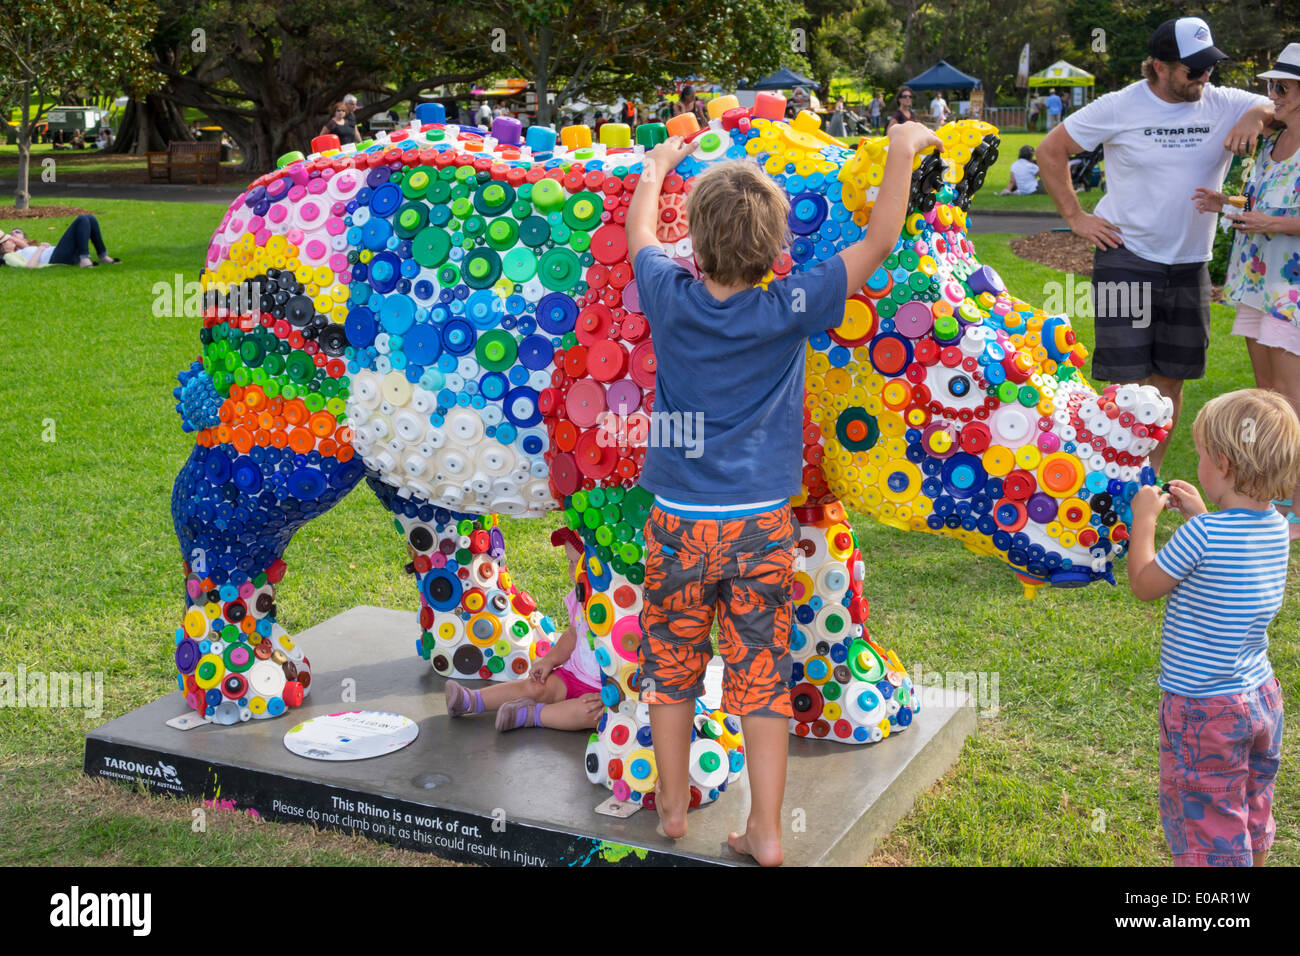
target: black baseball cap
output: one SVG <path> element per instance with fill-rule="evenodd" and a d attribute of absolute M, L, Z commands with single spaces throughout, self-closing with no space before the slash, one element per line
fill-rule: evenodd
<path fill-rule="evenodd" d="M 1229 57 L 1214 46 L 1209 26 L 1203 19 L 1195 17 L 1183 17 L 1165 21 L 1153 33 L 1149 42 L 1149 52 L 1152 57 L 1167 62 L 1181 62 L 1193 71 L 1211 67 Z"/>

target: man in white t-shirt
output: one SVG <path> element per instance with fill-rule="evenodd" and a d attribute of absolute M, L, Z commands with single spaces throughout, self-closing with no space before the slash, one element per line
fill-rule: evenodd
<path fill-rule="evenodd" d="M 1181 409 L 1183 381 L 1204 376 L 1209 336 L 1209 261 L 1216 216 L 1198 212 L 1191 200 L 1198 185 L 1219 189 L 1234 153 L 1246 156 L 1273 115 L 1269 99 L 1241 90 L 1214 87 L 1208 81 L 1215 64 L 1228 57 L 1214 46 L 1208 25 L 1198 17 L 1167 20 L 1152 34 L 1141 80 L 1101 97 L 1072 114 L 1042 140 L 1037 152 L 1043 184 L 1071 230 L 1094 244 L 1093 309 L 1096 325 L 1093 376 L 1104 381 L 1150 383 L 1173 400 L 1175 426 Z M 1107 189 L 1092 215 L 1083 211 L 1071 183 L 1069 155 L 1094 149 L 1104 143 Z M 1166 438 L 1150 456 L 1157 474 L 1167 446 Z"/>

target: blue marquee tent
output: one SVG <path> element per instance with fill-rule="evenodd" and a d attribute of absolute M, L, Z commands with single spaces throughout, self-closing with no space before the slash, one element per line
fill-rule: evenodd
<path fill-rule="evenodd" d="M 806 78 L 784 67 L 774 73 L 758 81 L 742 85 L 740 89 L 757 91 L 790 89 L 796 87 L 815 88 L 819 85 L 814 81 Z"/>
<path fill-rule="evenodd" d="M 944 60 L 940 60 L 937 64 L 903 85 L 918 90 L 944 90 L 948 89 L 969 90 L 981 87 L 981 81 L 958 70 Z"/>

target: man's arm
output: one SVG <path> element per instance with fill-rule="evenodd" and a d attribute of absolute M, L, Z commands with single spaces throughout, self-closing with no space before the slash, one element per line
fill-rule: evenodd
<path fill-rule="evenodd" d="M 1254 151 L 1259 136 L 1266 126 L 1272 127 L 1275 123 L 1275 112 L 1271 101 L 1252 106 L 1231 129 L 1224 142 L 1225 149 L 1239 156 L 1246 156 Z"/>
<path fill-rule="evenodd" d="M 658 211 L 658 202 L 664 178 L 682 159 L 698 148 L 698 138 L 687 145 L 680 136 L 674 136 L 654 148 L 645 158 L 640 176 L 629 207 L 625 225 L 630 261 L 634 263 L 640 251 L 649 246 L 657 246 L 656 222 Z"/>
<path fill-rule="evenodd" d="M 1064 124 L 1058 124 L 1041 142 L 1036 152 L 1042 182 L 1057 210 L 1074 233 L 1105 249 L 1113 249 L 1123 244 L 1119 228 L 1112 223 L 1082 209 L 1072 184 L 1069 169 L 1069 156 L 1073 153 L 1084 152 L 1083 148 L 1071 138 Z"/>
<path fill-rule="evenodd" d="M 931 146 L 942 149 L 942 144 L 936 135 L 920 123 L 893 124 L 889 131 L 889 143 L 885 168 L 879 191 L 864 238 L 839 253 L 846 269 L 848 293 L 852 295 L 858 291 L 892 251 L 905 221 L 910 190 L 913 161 L 919 152 Z"/>

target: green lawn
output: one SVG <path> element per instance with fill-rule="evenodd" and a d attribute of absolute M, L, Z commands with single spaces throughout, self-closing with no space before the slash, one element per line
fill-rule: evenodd
<path fill-rule="evenodd" d="M 198 352 L 197 322 L 152 315 L 153 284 L 194 278 L 220 209 L 216 206 L 84 200 L 100 218 L 111 251 L 125 260 L 119 267 L 0 272 L 5 321 L 0 322 L 0 502 L 0 669 L 103 670 L 106 712 L 96 720 L 72 710 L 0 710 L 0 834 L 0 863 L 253 864 L 426 861 L 430 858 L 289 824 L 259 824 L 235 813 L 209 813 L 207 834 L 191 833 L 191 805 L 87 780 L 80 773 L 83 734 L 94 726 L 158 697 L 174 686 L 170 639 L 180 610 L 179 559 L 168 510 L 172 480 L 191 446 L 171 408 L 174 374 Z M 1043 593 L 1029 604 L 1009 571 L 942 538 L 899 533 L 859 518 L 855 523 L 866 554 L 872 632 L 914 668 L 997 674 L 1000 711 L 982 720 L 956 768 L 919 801 L 874 859 L 922 864 L 1166 864 L 1156 805 L 1159 605 L 1138 604 L 1122 586 Z M 359 603 L 414 609 L 418 598 L 400 567 L 406 558 L 385 513 L 364 487 L 296 537 L 286 556 L 292 570 L 278 600 L 284 626 L 294 633 Z M 559 518 L 506 523 L 513 570 L 550 613 L 562 615 L 563 576 L 547 539 Z M 1244 346 L 1228 335 L 1229 311 L 1216 305 L 1210 376 L 1188 387 L 1188 416 L 1215 392 L 1250 384 Z M 1300 864 L 1300 791 L 1293 785 L 1298 751 L 1293 737 L 1286 741 L 1277 799 L 1276 863 Z M 978 236 L 980 252 L 1024 298 L 1040 302 L 1060 273 L 1013 258 L 1005 235 Z M 1273 630 L 1273 661 L 1288 693 L 1300 677 L 1296 622 L 1300 601 L 1292 594 Z M 1166 465 L 1170 477 L 1195 475 L 1189 429 L 1182 428 Z M 66 220 L 40 222 L 56 237 Z"/>

